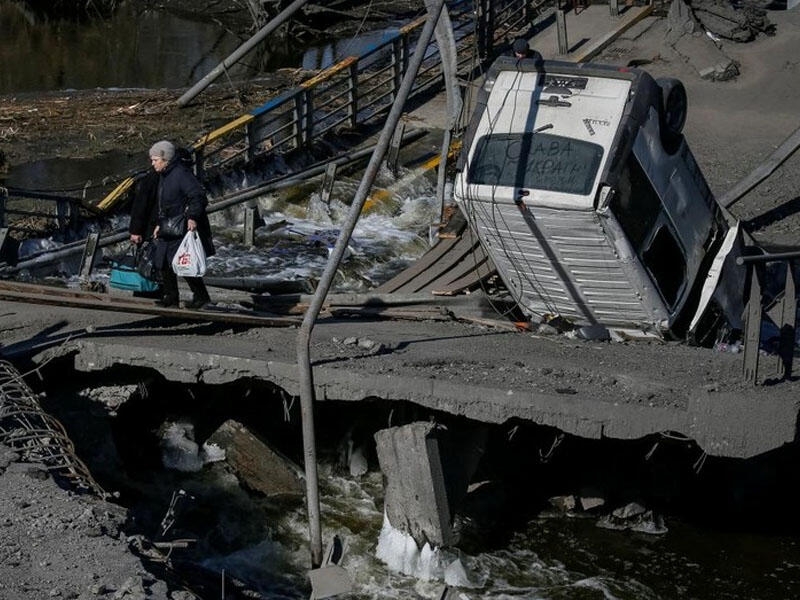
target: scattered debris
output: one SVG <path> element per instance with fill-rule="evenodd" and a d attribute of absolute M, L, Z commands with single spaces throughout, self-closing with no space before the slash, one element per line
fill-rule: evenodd
<path fill-rule="evenodd" d="M 311 600 L 326 598 L 351 592 L 353 588 L 353 581 L 349 574 L 340 564 L 344 557 L 346 546 L 339 536 L 335 535 L 319 568 L 309 571 L 309 577 L 312 587 Z"/>

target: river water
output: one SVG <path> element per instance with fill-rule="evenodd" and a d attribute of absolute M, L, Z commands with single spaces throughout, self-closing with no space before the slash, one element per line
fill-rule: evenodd
<path fill-rule="evenodd" d="M 143 10 L 124 1 L 110 20 L 93 20 L 85 23 L 41 20 L 25 9 L 24 3 L 0 0 L 0 58 L 4 67 L 0 71 L 0 93 L 13 93 L 73 89 L 112 88 L 177 88 L 189 86 L 214 67 L 243 41 L 214 24 L 185 19 L 163 11 Z M 275 44 L 255 50 L 243 63 L 232 68 L 229 74 L 235 78 L 254 73 L 258 69 L 273 69 L 285 66 L 292 59 L 284 45 Z"/>
<path fill-rule="evenodd" d="M 741 515 L 730 521 L 684 519 L 685 512 L 663 514 L 663 526 L 643 531 L 599 527 L 597 518 L 539 516 L 526 520 L 500 543 L 472 539 L 461 551 L 420 552 L 397 532 L 386 527 L 382 510 L 382 479 L 376 470 L 356 479 L 342 474 L 329 464 L 321 464 L 323 532 L 326 543 L 334 533 L 343 537 L 349 546 L 343 564 L 356 582 L 350 598 L 440 598 L 447 584 L 456 591 L 449 598 L 514 600 L 791 600 L 800 597 L 800 551 L 794 515 L 784 514 L 792 484 L 773 485 L 792 470 L 776 469 L 768 459 L 717 461 L 718 468 L 731 470 L 761 460 L 759 475 L 721 492 L 721 496 L 762 495 L 757 511 L 776 507 L 769 527 Z M 0 57 L 0 91 L 8 93 L 94 87 L 177 87 L 189 85 L 233 49 L 239 42 L 212 25 L 188 22 L 156 11 L 133 15 L 125 4 L 113 22 L 88 24 L 34 23 L 17 3 L 0 0 Z M 339 222 L 357 185 L 357 178 L 340 178 L 330 208 L 322 205 L 312 188 L 264 197 L 258 202 L 267 223 L 281 226 L 260 229 L 254 249 L 242 246 L 234 219 L 216 219 L 218 253 L 209 263 L 209 275 L 226 276 L 255 274 L 288 279 L 315 279 L 323 269 Z M 392 201 L 363 216 L 355 232 L 348 257 L 334 285 L 337 291 L 366 289 L 389 278 L 426 250 L 428 225 L 439 217 L 432 178 L 405 171 L 399 181 L 385 171 L 377 185 L 393 189 Z M 242 579 L 266 598 L 307 598 L 308 532 L 304 507 L 298 506 L 271 516 L 270 534 L 257 544 L 208 555 L 207 568 Z M 292 61 L 274 50 L 255 59 L 260 68 L 276 68 Z M 310 50 L 303 62 L 333 60 L 324 47 Z M 211 473 L 200 471 L 197 481 L 210 485 Z M 500 514 L 499 522 L 516 520 Z M 681 499 L 691 506 L 692 497 Z"/>

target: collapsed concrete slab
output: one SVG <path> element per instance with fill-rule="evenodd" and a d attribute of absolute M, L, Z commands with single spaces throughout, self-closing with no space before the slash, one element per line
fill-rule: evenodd
<path fill-rule="evenodd" d="M 304 490 L 299 468 L 288 459 L 271 448 L 255 436 L 242 424 L 229 419 L 219 427 L 207 440 L 206 444 L 215 444 L 225 451 L 227 463 L 245 486 L 270 498 L 299 499 L 303 497 Z"/>
<path fill-rule="evenodd" d="M 667 43 L 688 63 L 693 67 L 702 78 L 717 81 L 723 81 L 735 78 L 739 75 L 739 66 L 721 50 L 703 28 L 689 7 L 681 0 L 673 0 L 670 6 L 667 19 L 668 27 L 666 38 Z"/>

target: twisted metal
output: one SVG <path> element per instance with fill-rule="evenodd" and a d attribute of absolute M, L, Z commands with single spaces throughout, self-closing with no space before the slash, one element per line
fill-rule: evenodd
<path fill-rule="evenodd" d="M 57 477 L 63 478 L 77 488 L 104 498 L 108 495 L 92 477 L 86 465 L 77 457 L 73 444 L 61 423 L 42 409 L 35 394 L 25 382 L 22 376 L 11 363 L 0 359 L 0 443 L 19 453 L 24 461 L 40 464 Z"/>

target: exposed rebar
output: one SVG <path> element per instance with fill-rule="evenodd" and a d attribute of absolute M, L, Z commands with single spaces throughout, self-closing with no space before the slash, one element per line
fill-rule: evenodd
<path fill-rule="evenodd" d="M 77 488 L 94 493 L 103 499 L 108 495 L 92 477 L 87 467 L 76 455 L 73 444 L 60 422 L 41 408 L 35 394 L 25 382 L 22 376 L 12 364 L 6 361 L 0 360 L 0 442 L 19 453 L 24 461 L 41 464 L 49 471 L 68 480 Z"/>

